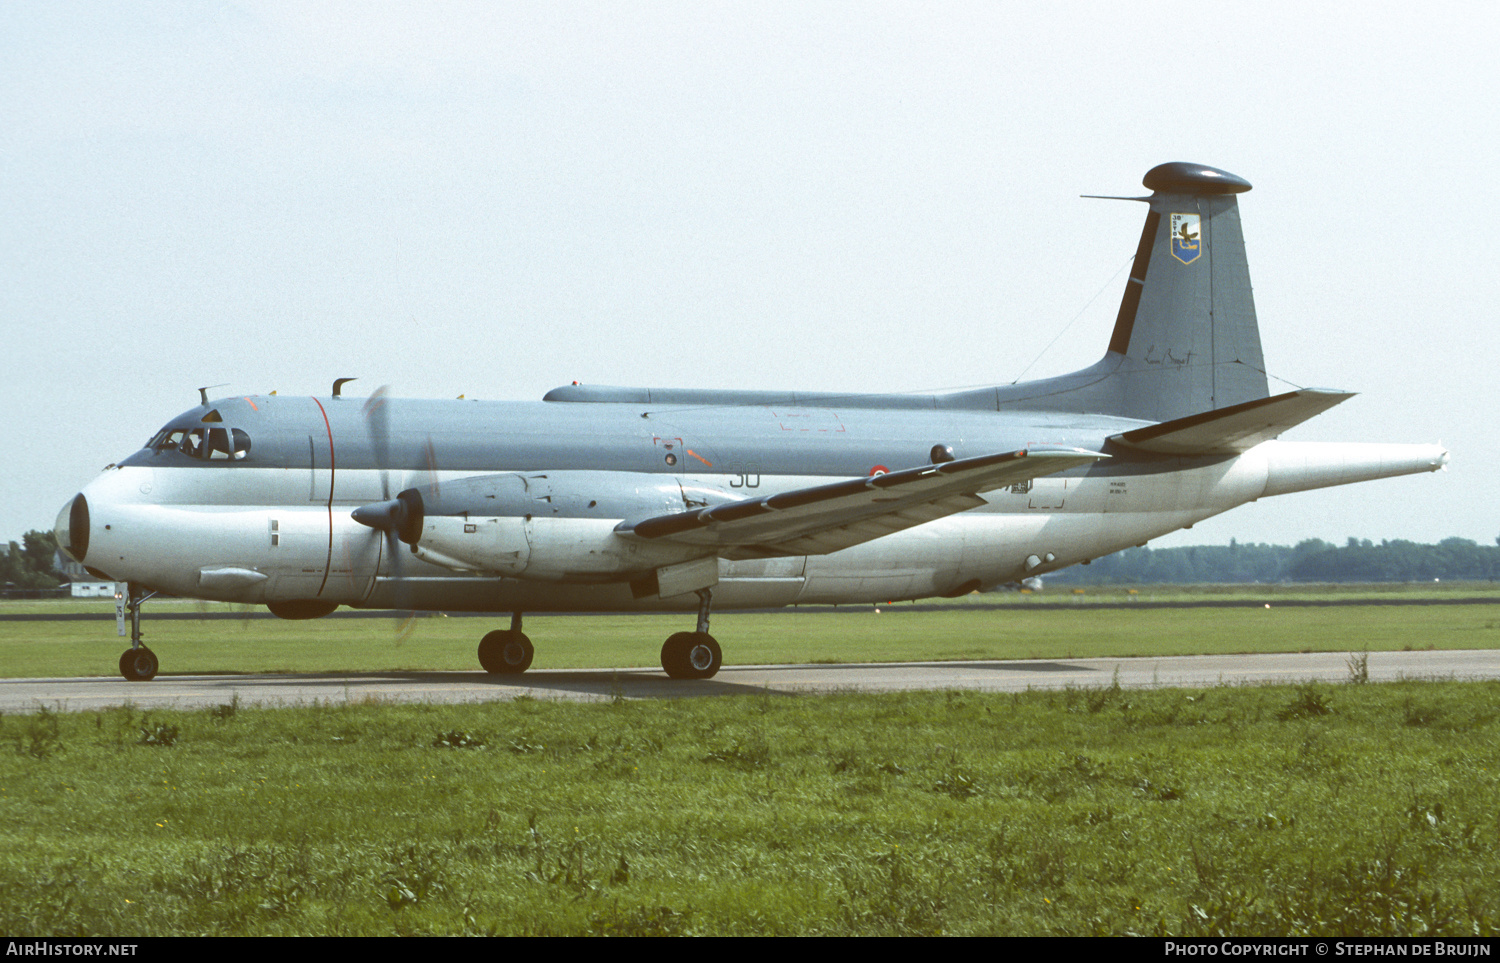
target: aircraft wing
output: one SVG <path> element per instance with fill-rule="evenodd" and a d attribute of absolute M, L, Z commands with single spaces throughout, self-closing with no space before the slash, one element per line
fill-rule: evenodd
<path fill-rule="evenodd" d="M 1035 448 L 941 463 L 864 478 L 854 479 L 623 524 L 617 529 L 644 538 L 715 547 L 724 558 L 739 559 L 808 554 L 826 554 L 987 503 L 979 494 L 1110 457 L 1101 453 L 1071 448 Z"/>
<path fill-rule="evenodd" d="M 1184 456 L 1239 454 L 1350 398 L 1354 394 L 1323 389 L 1303 389 L 1177 419 L 1111 436 L 1110 441 L 1127 447 L 1159 454 Z"/>

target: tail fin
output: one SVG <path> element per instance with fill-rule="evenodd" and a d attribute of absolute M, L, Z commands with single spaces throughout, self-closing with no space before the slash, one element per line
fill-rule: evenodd
<path fill-rule="evenodd" d="M 1161 422 L 1266 398 L 1268 391 L 1236 196 L 1252 187 L 1240 177 L 1202 165 L 1177 162 L 1154 167 L 1143 180 L 1154 193 L 1142 199 L 1151 205 L 1106 356 L 1094 366 L 1071 375 L 997 389 L 998 408 L 1038 408 L 1107 414 Z"/>

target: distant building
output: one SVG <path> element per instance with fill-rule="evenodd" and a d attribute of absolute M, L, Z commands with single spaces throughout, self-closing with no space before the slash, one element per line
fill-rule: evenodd
<path fill-rule="evenodd" d="M 70 593 L 72 598 L 113 598 L 115 593 L 115 583 L 111 581 L 101 581 L 87 572 L 82 564 L 69 558 L 59 551 L 54 557 L 53 564 L 57 573 L 70 584 Z"/>

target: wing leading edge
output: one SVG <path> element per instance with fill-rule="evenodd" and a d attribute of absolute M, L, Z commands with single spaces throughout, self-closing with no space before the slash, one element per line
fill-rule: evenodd
<path fill-rule="evenodd" d="M 970 458 L 808 488 L 622 524 L 617 530 L 640 537 L 715 548 L 727 560 L 791 555 L 826 554 L 986 504 L 979 494 L 1110 457 L 1101 453 L 1072 448 L 1035 448 Z"/>

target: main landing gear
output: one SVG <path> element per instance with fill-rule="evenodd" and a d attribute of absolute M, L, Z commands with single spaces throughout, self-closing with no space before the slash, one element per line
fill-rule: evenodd
<path fill-rule="evenodd" d="M 119 659 L 119 671 L 126 681 L 149 681 L 155 677 L 159 668 L 159 662 L 155 653 L 144 645 L 140 622 L 140 607 L 157 593 L 142 590 L 134 583 L 128 583 L 124 604 L 130 618 L 132 647 L 124 652 Z"/>
<path fill-rule="evenodd" d="M 510 630 L 496 630 L 485 635 L 479 644 L 478 655 L 481 666 L 490 674 L 521 674 L 529 668 L 534 658 L 534 645 L 522 631 L 522 613 L 518 611 L 512 614 Z"/>
<path fill-rule="evenodd" d="M 695 632 L 682 632 L 674 634 L 667 639 L 661 651 L 661 663 L 668 676 L 675 679 L 705 679 L 713 677 L 722 666 L 722 652 L 718 642 L 708 633 L 711 604 L 712 590 L 706 588 L 697 591 L 700 601 L 697 628 Z"/>
<path fill-rule="evenodd" d="M 708 633 L 712 595 L 711 588 L 697 591 L 700 601 L 696 631 L 675 633 L 666 640 L 661 651 L 661 664 L 667 675 L 675 679 L 708 679 L 717 674 L 723 663 L 722 651 L 717 641 Z M 534 656 L 534 645 L 522 631 L 522 612 L 512 612 L 511 627 L 507 630 L 495 630 L 485 635 L 478 645 L 478 659 L 485 671 L 492 674 L 521 674 L 531 666 Z"/>

